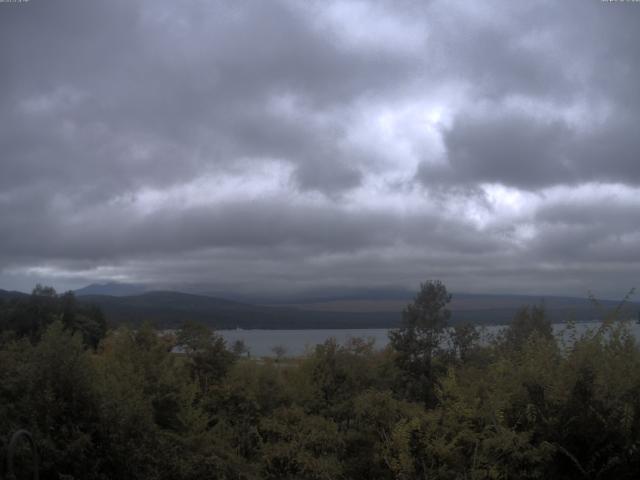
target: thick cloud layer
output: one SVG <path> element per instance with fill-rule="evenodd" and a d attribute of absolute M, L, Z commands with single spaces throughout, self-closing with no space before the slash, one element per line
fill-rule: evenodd
<path fill-rule="evenodd" d="M 455 291 L 584 294 L 588 288 L 607 296 L 618 296 L 637 283 L 640 264 L 640 56 L 640 3 L 572 0 L 560 2 L 374 1 L 129 1 L 31 0 L 25 3 L 0 3 L 0 288 L 28 288 L 39 280 L 67 289 L 92 281 L 115 280 L 261 295 L 305 290 L 373 287 L 412 288 L 426 278 L 442 278 Z"/>

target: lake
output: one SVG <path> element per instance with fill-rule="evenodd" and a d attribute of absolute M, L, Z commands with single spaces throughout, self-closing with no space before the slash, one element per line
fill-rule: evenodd
<path fill-rule="evenodd" d="M 388 335 L 389 329 L 328 329 L 306 330 L 256 330 L 218 330 L 217 333 L 221 334 L 227 342 L 229 347 L 237 340 L 243 340 L 248 348 L 252 356 L 275 356 L 272 350 L 275 346 L 282 346 L 285 350 L 285 356 L 299 356 L 314 348 L 315 345 L 323 343 L 328 339 L 333 337 L 342 345 L 350 338 L 358 337 L 375 339 L 375 348 L 383 349 L 388 343 Z M 486 341 L 500 332 L 506 326 L 486 326 L 481 328 L 481 339 Z M 597 328 L 600 324 L 599 322 L 582 322 L 576 324 L 576 332 L 579 334 L 589 329 Z M 554 324 L 553 328 L 558 336 L 563 335 L 566 329 L 566 324 Z M 630 323 L 631 332 L 640 340 L 640 324 Z"/>

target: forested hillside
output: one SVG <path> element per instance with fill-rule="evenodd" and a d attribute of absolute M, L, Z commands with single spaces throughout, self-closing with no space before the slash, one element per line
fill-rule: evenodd
<path fill-rule="evenodd" d="M 398 325 L 400 318 L 399 312 L 338 312 L 304 311 L 292 308 L 274 307 L 236 302 L 207 296 L 168 291 L 158 291 L 135 295 L 118 297 L 105 295 L 85 295 L 77 297 L 80 302 L 98 305 L 112 324 L 139 325 L 147 320 L 160 328 L 177 328 L 185 321 L 197 321 L 218 329 L 252 328 L 273 329 L 344 328 L 384 328 Z"/>
<path fill-rule="evenodd" d="M 41 458 L 41 479 L 261 479 L 588 478 L 635 479 L 640 468 L 640 349 L 615 310 L 597 330 L 572 338 L 570 323 L 566 343 L 558 342 L 541 307 L 522 308 L 504 334 L 483 347 L 473 326 L 456 326 L 446 348 L 440 340 L 449 323 L 449 294 L 440 282 L 427 282 L 403 312 L 401 327 L 391 333 L 391 345 L 381 352 L 362 339 L 341 346 L 329 340 L 304 358 L 248 359 L 240 345 L 229 346 L 209 328 L 189 322 L 174 336 L 161 335 L 149 325 L 133 330 L 123 327 L 106 331 L 100 311 L 79 306 L 72 298 L 41 287 L 25 300 L 0 300 L 0 445 L 5 446 L 9 433 L 24 427 L 33 433 Z M 19 457 L 18 467 L 25 476 L 29 463 Z"/>

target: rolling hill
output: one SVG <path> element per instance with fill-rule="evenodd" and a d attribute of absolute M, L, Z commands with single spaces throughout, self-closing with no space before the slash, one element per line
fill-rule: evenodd
<path fill-rule="evenodd" d="M 95 283 L 76 290 L 74 292 L 77 296 L 92 295 L 126 296 L 140 294 L 149 291 L 147 287 L 143 285 L 114 282 L 110 282 L 106 283 Z"/>
<path fill-rule="evenodd" d="M 404 300 L 339 299 L 321 302 L 268 305 L 260 305 L 226 300 L 214 297 L 168 291 L 156 291 L 131 296 L 83 295 L 79 297 L 82 301 L 98 304 L 112 323 L 126 323 L 137 324 L 143 321 L 149 321 L 165 327 L 176 327 L 186 320 L 198 321 L 220 329 L 238 328 L 289 329 L 330 328 L 385 328 L 398 326 L 401 316 L 401 311 L 408 301 Z M 499 324 L 509 323 L 520 306 L 543 303 L 551 320 L 556 323 L 568 320 L 586 321 L 602 317 L 604 313 L 616 307 L 618 302 L 607 300 L 600 302 L 600 309 L 594 307 L 589 300 L 570 297 L 542 297 L 518 295 L 494 295 L 456 294 L 450 306 L 452 313 L 452 323 Z M 638 302 L 625 306 L 625 316 L 635 318 L 640 308 Z"/>
<path fill-rule="evenodd" d="M 29 295 L 27 294 L 22 292 L 14 291 L 9 291 L 0 289 L 0 299 L 5 300 L 6 300 L 13 298 L 22 297 L 26 297 Z"/>
<path fill-rule="evenodd" d="M 144 321 L 149 321 L 157 325 L 168 328 L 176 327 L 186 320 L 198 321 L 219 329 L 247 328 L 278 329 L 338 328 L 381 328 L 396 325 L 400 317 L 399 312 L 338 312 L 308 311 L 287 307 L 275 307 L 237 302 L 207 296 L 167 291 L 158 291 L 135 295 L 119 297 L 103 295 L 83 295 L 78 297 L 81 301 L 95 304 L 101 307 L 109 321 L 114 324 L 123 323 L 138 324 Z"/>
<path fill-rule="evenodd" d="M 146 320 L 161 328 L 176 328 L 187 320 L 197 321 L 218 329 L 303 329 L 386 328 L 399 326 L 401 311 L 409 300 L 394 298 L 381 299 L 369 298 L 342 298 L 308 302 L 268 305 L 228 300 L 210 296 L 168 291 L 153 291 L 130 295 L 112 295 L 82 294 L 92 289 L 85 289 L 75 292 L 79 301 L 94 304 L 100 307 L 111 325 L 125 324 L 138 325 Z M 554 323 L 568 320 L 585 321 L 601 318 L 605 312 L 615 308 L 619 303 L 608 300 L 600 301 L 600 309 L 596 308 L 586 299 L 567 297 L 511 295 L 454 294 L 450 307 L 452 314 L 451 323 L 498 324 L 509 323 L 518 309 L 524 305 L 544 303 L 548 315 Z M 637 318 L 640 307 L 639 303 L 628 303 L 623 311 L 626 318 Z M 20 292 L 0 290 L 0 300 L 29 296 Z"/>

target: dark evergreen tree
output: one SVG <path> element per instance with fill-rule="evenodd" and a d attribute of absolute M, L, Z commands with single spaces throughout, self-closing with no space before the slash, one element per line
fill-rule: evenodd
<path fill-rule="evenodd" d="M 402 387 L 410 399 L 421 401 L 430 406 L 435 403 L 434 386 L 436 379 L 436 369 L 434 365 L 435 356 L 439 351 L 445 329 L 448 325 L 450 312 L 446 307 L 451 300 L 451 296 L 442 282 L 438 281 L 429 281 L 421 284 L 420 289 L 413 301 L 403 311 L 401 328 L 389 332 L 391 346 L 396 351 L 396 363 L 405 376 Z"/>

